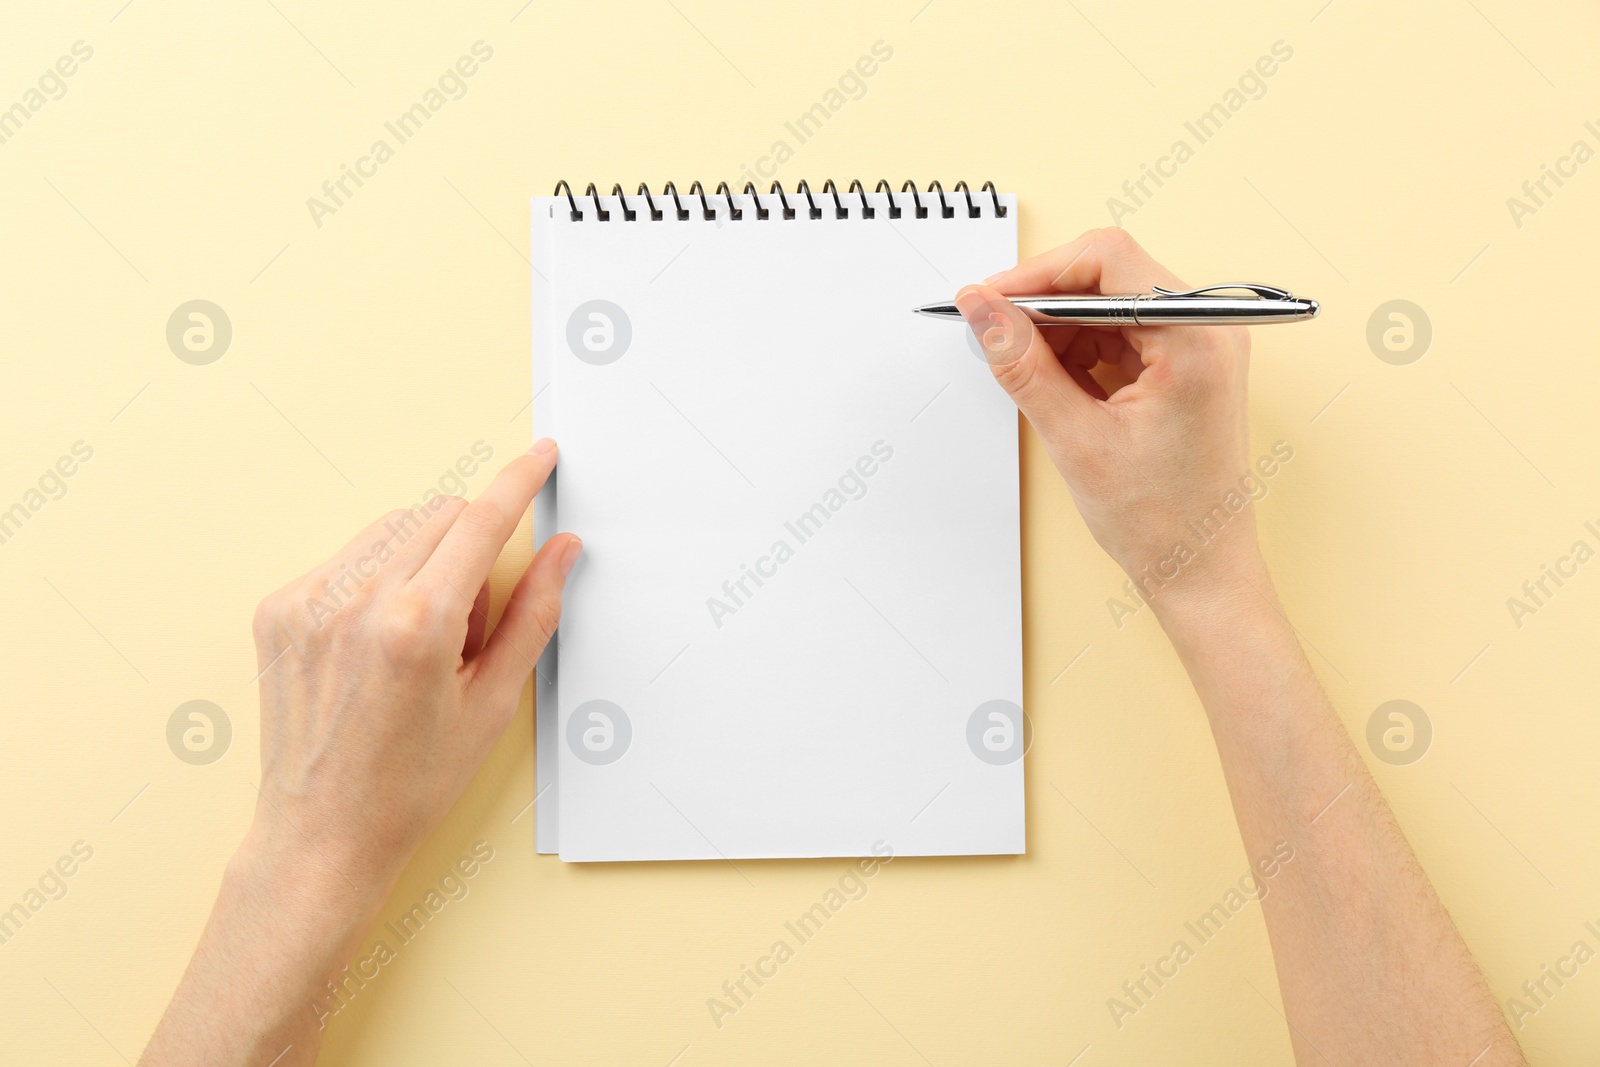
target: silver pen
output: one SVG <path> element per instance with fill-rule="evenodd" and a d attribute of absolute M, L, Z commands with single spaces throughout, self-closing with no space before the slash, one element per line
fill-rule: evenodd
<path fill-rule="evenodd" d="M 1319 302 L 1270 286 L 1244 283 L 1212 286 L 1180 292 L 1156 287 L 1148 294 L 1116 295 L 1084 294 L 1046 294 L 1008 297 L 1036 324 L 1047 325 L 1129 326 L 1171 324 L 1219 325 L 1224 324 L 1266 324 L 1314 319 L 1320 311 Z M 961 313 L 954 303 L 946 301 L 912 309 L 918 314 L 941 319 L 962 319 Z"/>

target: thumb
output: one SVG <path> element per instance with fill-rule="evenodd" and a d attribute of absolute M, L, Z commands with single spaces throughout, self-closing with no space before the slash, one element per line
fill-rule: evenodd
<path fill-rule="evenodd" d="M 998 383 L 1006 390 L 1024 416 L 1048 443 L 1064 445 L 1064 438 L 1073 426 L 1097 415 L 1096 401 L 1072 378 L 1038 329 L 1023 311 L 998 292 L 986 285 L 973 285 L 958 291 L 954 301 L 975 335 Z"/>
<path fill-rule="evenodd" d="M 561 613 L 561 598 L 566 578 L 580 554 L 582 543 L 576 535 L 560 534 L 550 538 L 539 550 L 514 589 L 503 613 L 498 627 L 473 662 L 474 682 L 487 686 L 494 699 L 513 699 L 534 669 L 540 655 L 555 632 Z"/>

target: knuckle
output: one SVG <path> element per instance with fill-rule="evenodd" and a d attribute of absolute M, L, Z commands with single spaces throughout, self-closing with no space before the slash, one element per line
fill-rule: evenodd
<path fill-rule="evenodd" d="M 293 601 L 287 606 L 285 624 L 287 630 L 301 640 L 312 644 L 330 621 L 337 619 L 340 602 L 329 596 L 324 585 L 309 581 L 296 590 Z"/>
<path fill-rule="evenodd" d="M 252 620 L 252 632 L 255 639 L 260 642 L 273 636 L 277 633 L 282 615 L 279 593 L 273 593 L 262 599 L 257 605 Z"/>
<path fill-rule="evenodd" d="M 538 645 L 542 649 L 556 631 L 562 614 L 562 600 L 558 593 L 542 592 L 534 596 L 531 613 Z"/>
<path fill-rule="evenodd" d="M 1238 361 L 1248 361 L 1251 349 L 1251 337 L 1248 329 L 1239 325 L 1231 325 L 1224 328 L 1222 336 L 1218 339 L 1226 342 L 1223 346 L 1225 352 Z"/>
<path fill-rule="evenodd" d="M 992 365 L 994 377 L 1010 396 L 1027 421 L 1050 448 L 1063 448 L 1072 444 L 1075 422 L 1066 399 L 1041 378 L 1040 369 L 1032 355 L 1026 355 L 1010 364 Z"/>
<path fill-rule="evenodd" d="M 461 513 L 468 505 L 466 499 L 460 496 L 451 494 L 441 494 L 429 499 L 424 505 L 424 512 L 428 519 L 441 515 L 452 519 Z"/>
<path fill-rule="evenodd" d="M 423 657 L 430 648 L 437 630 L 437 612 L 426 598 L 411 593 L 395 598 L 384 613 L 378 627 L 379 640 L 386 654 L 395 662 L 411 662 Z"/>
<path fill-rule="evenodd" d="M 331 561 L 309 574 L 296 589 L 294 606 L 297 619 L 319 628 L 326 618 L 354 599 L 361 585 L 348 567 L 340 567 Z"/>
<path fill-rule="evenodd" d="M 1126 255 L 1140 250 L 1138 243 L 1126 230 L 1120 227 L 1106 227 L 1095 231 L 1094 242 L 1103 252 L 1116 256 Z"/>
<path fill-rule="evenodd" d="M 463 528 L 464 532 L 474 536 L 487 538 L 498 535 L 505 525 L 506 517 L 499 507 L 491 501 L 480 499 L 465 507 L 456 520 Z"/>
<path fill-rule="evenodd" d="M 1010 363 L 991 363 L 991 370 L 996 381 L 1011 395 L 1021 401 L 1032 398 L 1037 378 L 1037 369 L 1033 360 L 1026 352 Z"/>
<path fill-rule="evenodd" d="M 386 514 L 383 521 L 383 530 L 390 538 L 407 537 L 415 533 L 428 518 L 427 509 L 417 510 L 406 508 L 397 508 Z"/>
<path fill-rule="evenodd" d="M 1194 358 L 1174 362 L 1172 377 L 1177 379 L 1193 380 L 1209 388 L 1233 387 L 1248 373 L 1250 342 L 1248 331 L 1243 326 L 1226 326 L 1202 331 L 1197 329 L 1194 334 L 1193 351 Z"/>

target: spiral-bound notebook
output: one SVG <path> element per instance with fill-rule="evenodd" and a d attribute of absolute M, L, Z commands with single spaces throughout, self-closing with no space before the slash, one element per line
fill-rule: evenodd
<path fill-rule="evenodd" d="M 569 578 L 559 636 L 540 661 L 536 693 L 536 848 L 572 861 L 1022 853 L 1024 845 L 1017 417 L 965 328 L 912 315 L 912 309 L 1016 262 L 1016 199 L 992 189 L 840 191 L 830 182 L 822 191 L 649 191 L 554 195 L 532 200 L 534 434 L 559 440 L 559 474 L 535 504 L 536 539 L 564 529 L 582 535 L 586 550 Z"/>

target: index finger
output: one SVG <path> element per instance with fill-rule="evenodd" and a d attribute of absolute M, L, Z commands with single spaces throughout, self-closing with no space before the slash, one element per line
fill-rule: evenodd
<path fill-rule="evenodd" d="M 530 451 L 507 464 L 481 494 L 463 509 L 413 580 L 436 587 L 447 596 L 452 588 L 470 601 L 488 577 L 495 560 L 556 464 L 557 453 L 554 441 L 542 439 Z"/>
<path fill-rule="evenodd" d="M 1029 259 L 991 279 L 988 284 L 1004 295 L 1018 295 L 1057 292 L 1083 292 L 1113 294 L 1148 293 L 1153 286 L 1182 290 L 1188 286 L 1151 257 L 1126 231 L 1117 227 L 1088 231 L 1071 242 Z"/>

